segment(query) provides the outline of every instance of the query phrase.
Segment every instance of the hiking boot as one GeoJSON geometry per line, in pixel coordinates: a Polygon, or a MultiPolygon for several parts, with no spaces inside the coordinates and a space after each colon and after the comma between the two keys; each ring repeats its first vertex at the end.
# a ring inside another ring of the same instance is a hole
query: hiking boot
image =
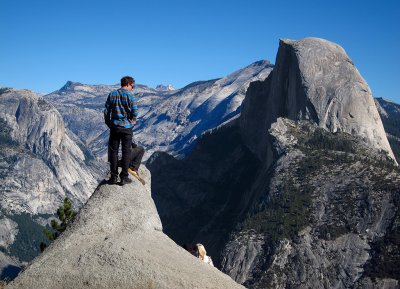
{"type": "Polygon", "coordinates": [[[137,171],[135,170],[131,170],[133,169],[128,168],[128,171],[129,173],[137,178],[139,178],[139,175],[137,171]]]}
{"type": "Polygon", "coordinates": [[[123,185],[132,183],[132,180],[128,177],[124,177],[126,178],[121,179],[120,185],[123,186],[123,185]]]}
{"type": "Polygon", "coordinates": [[[111,176],[109,180],[108,181],[109,184],[114,185],[118,183],[118,180],[116,176],[111,176]]]}
{"type": "Polygon", "coordinates": [[[128,168],[128,172],[133,176],[139,180],[143,185],[145,185],[145,181],[140,177],[138,172],[132,169],[128,168]]]}

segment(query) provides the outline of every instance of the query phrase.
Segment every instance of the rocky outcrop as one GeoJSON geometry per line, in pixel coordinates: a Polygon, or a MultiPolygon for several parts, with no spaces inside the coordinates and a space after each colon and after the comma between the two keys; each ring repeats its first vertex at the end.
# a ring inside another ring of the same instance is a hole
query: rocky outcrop
{"type": "Polygon", "coordinates": [[[100,184],[86,204],[80,211],[72,225],[38,257],[10,284],[5,288],[41,288],[45,289],[60,288],[161,288],[180,288],[184,289],[197,288],[243,288],[228,276],[198,259],[176,244],[162,232],[162,226],[150,193],[150,174],[142,165],[140,173],[146,180],[146,187],[134,178],[133,183],[122,187],[116,185],[100,184]]]}
{"type": "Polygon", "coordinates": [[[278,117],[286,117],[293,120],[308,119],[316,123],[322,128],[332,132],[345,132],[361,138],[376,149],[385,151],[394,159],[393,153],[388,142],[381,120],[370,91],[369,87],[343,49],[337,44],[319,38],[308,38],[297,41],[282,39],[280,43],[275,66],[273,73],[263,82],[256,82],[251,84],[247,93],[243,106],[241,118],[241,128],[244,139],[251,150],[268,163],[273,163],[273,148],[268,145],[271,141],[267,133],[268,130],[278,117]]]}

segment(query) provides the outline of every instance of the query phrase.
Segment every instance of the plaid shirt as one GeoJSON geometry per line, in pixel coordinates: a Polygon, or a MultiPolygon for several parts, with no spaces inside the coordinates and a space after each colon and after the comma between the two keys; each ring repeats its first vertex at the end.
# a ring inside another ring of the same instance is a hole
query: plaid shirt
{"type": "Polygon", "coordinates": [[[136,102],[138,102],[132,92],[127,90],[121,87],[120,89],[112,91],[108,96],[105,106],[104,115],[106,124],[110,127],[112,126],[119,127],[130,128],[134,127],[134,120],[136,120],[138,114],[136,102]]]}

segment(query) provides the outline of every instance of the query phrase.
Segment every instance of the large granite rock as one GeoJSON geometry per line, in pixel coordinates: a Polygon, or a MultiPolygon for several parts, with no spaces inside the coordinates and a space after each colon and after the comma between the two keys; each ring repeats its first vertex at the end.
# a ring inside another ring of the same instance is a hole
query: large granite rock
{"type": "Polygon", "coordinates": [[[133,183],[122,187],[115,185],[101,184],[78,214],[73,224],[42,254],[38,257],[12,282],[5,288],[40,288],[44,289],[63,288],[171,288],[244,288],[229,277],[218,270],[200,261],[175,243],[162,232],[162,226],[150,192],[150,174],[143,166],[140,171],[148,185],[144,186],[134,178],[133,183]]]}
{"type": "Polygon", "coordinates": [[[0,200],[1,207],[5,212],[37,214],[52,214],[59,205],[60,201],[66,196],[73,200],[75,204],[83,204],[97,185],[100,171],[95,164],[91,164],[84,147],[75,141],[73,134],[65,128],[63,118],[55,108],[38,95],[28,90],[2,89],[0,93],[0,111],[2,152],[0,154],[0,176],[2,180],[0,187],[1,191],[0,200]]]}
{"type": "Polygon", "coordinates": [[[253,82],[250,86],[244,102],[241,117],[241,129],[246,143],[252,151],[271,164],[273,157],[273,148],[267,144],[271,142],[267,132],[271,125],[279,117],[286,117],[293,120],[310,119],[323,128],[333,132],[345,132],[364,139],[370,146],[380,150],[386,151],[391,158],[395,159],[386,136],[381,120],[369,87],[343,49],[337,44],[319,38],[307,38],[297,41],[281,39],[274,70],[264,82],[253,82]]]}

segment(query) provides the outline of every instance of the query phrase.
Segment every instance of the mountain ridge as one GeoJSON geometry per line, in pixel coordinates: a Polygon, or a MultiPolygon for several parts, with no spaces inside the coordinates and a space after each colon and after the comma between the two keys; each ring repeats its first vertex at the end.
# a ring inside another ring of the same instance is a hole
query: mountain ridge
{"type": "MultiPolygon", "coordinates": [[[[192,145],[204,130],[210,129],[216,126],[237,114],[247,88],[250,82],[257,79],[264,79],[273,68],[269,61],[258,61],[244,68],[238,70],[225,77],[212,80],[194,82],[180,89],[168,91],[160,91],[143,85],[137,84],[134,91],[138,97],[139,117],[137,126],[134,132],[134,136],[147,150],[146,159],[154,150],[162,150],[170,152],[175,155],[184,154],[189,151],[192,145]],[[200,116],[207,113],[212,117],[204,118],[200,116]]],[[[62,114],[67,125],[92,151],[96,152],[98,158],[106,160],[107,151],[106,146],[108,138],[103,135],[107,128],[104,124],[102,113],[107,94],[119,86],[93,86],[67,82],[68,86],[78,88],[76,91],[71,90],[66,93],[59,90],[45,96],[47,100],[53,103],[62,114]]]]}

